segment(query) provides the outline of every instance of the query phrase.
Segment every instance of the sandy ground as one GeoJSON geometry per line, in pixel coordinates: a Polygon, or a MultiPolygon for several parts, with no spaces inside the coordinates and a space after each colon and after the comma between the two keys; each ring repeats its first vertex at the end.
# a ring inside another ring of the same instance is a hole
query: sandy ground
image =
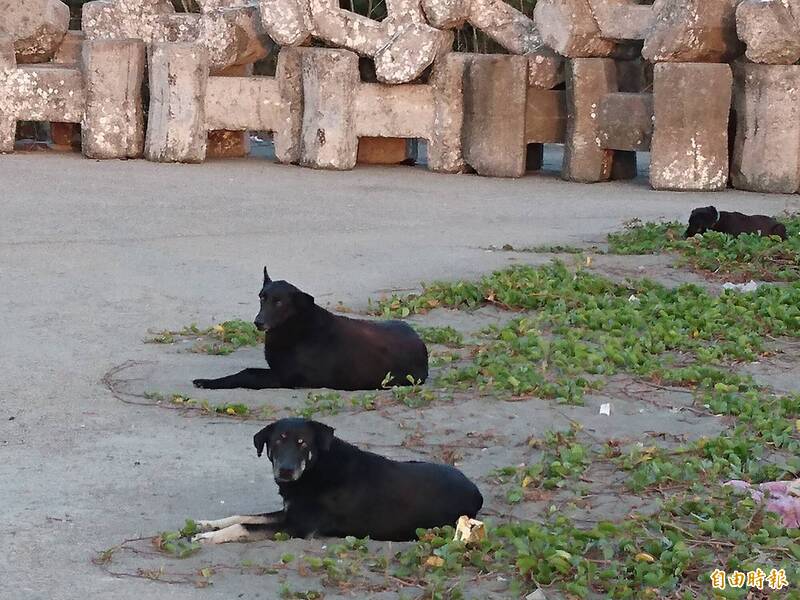
{"type": "MultiPolygon", "coordinates": [[[[254,159],[189,166],[127,161],[98,162],[71,155],[36,153],[0,157],[0,305],[0,524],[0,596],[11,599],[275,598],[284,578],[295,587],[319,588],[313,580],[297,581],[293,570],[267,576],[240,572],[244,560],[267,565],[285,552],[320,554],[320,540],[226,546],[205,550],[184,562],[141,551],[119,553],[105,571],[91,562],[98,552],[123,541],[178,527],[186,517],[211,518],[278,508],[278,498],[265,461],[256,458],[251,439],[264,422],[237,420],[124,403],[145,391],[190,392],[189,380],[262,364],[259,349],[245,349],[224,358],[142,343],[149,330],[254,316],[262,266],[313,294],[321,305],[342,303],[358,311],[386,291],[415,289],[420,281],[472,276],[513,263],[546,260],[538,255],[486,250],[504,245],[597,244],[627,219],[684,219],[691,208],[712,203],[721,208],[771,214],[800,208],[797,197],[728,192],[721,194],[655,193],[641,180],[588,186],[564,183],[553,176],[532,176],[516,181],[430,174],[421,168],[360,168],[348,173],[317,172],[254,159]],[[127,576],[142,568],[189,575],[206,564],[219,565],[211,585],[203,589],[127,576]],[[122,391],[115,396],[102,381],[108,371],[127,362],[130,366],[114,376],[122,391]]],[[[515,404],[468,396],[423,410],[393,407],[357,415],[349,410],[327,419],[345,439],[394,457],[439,459],[444,445],[458,447],[460,467],[481,483],[495,467],[515,464],[528,436],[577,420],[600,437],[631,437],[649,431],[696,436],[719,429],[719,423],[673,410],[680,398],[655,398],[663,405],[635,403],[621,396],[589,398],[585,407],[562,407],[538,400],[515,404]],[[613,401],[616,419],[603,421],[597,414],[600,402],[613,401]],[[412,432],[426,441],[423,445],[402,444],[412,432]]],[[[241,401],[283,412],[303,401],[305,392],[204,393],[211,401],[241,401]]],[[[627,259],[600,264],[600,268],[656,276],[668,283],[686,279],[661,261],[627,259]]],[[[631,508],[637,499],[600,498],[592,510],[613,516],[631,508]]],[[[433,313],[427,319],[469,330],[475,326],[460,316],[433,313]]],[[[535,518],[540,506],[526,502],[515,516],[535,518]]],[[[771,375],[789,384],[794,363],[771,375]]],[[[397,591],[369,594],[373,598],[398,598],[397,591]]],[[[487,510],[501,511],[490,489],[487,510]]],[[[364,591],[341,597],[365,597],[364,591]]]]}

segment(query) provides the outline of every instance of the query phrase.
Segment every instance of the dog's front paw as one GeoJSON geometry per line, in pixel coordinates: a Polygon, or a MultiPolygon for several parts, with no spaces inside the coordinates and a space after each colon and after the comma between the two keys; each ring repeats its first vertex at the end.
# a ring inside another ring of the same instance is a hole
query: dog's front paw
{"type": "Polygon", "coordinates": [[[199,533],[192,536],[191,540],[193,543],[208,544],[214,544],[213,537],[216,531],[207,531],[205,532],[199,533]]]}
{"type": "Polygon", "coordinates": [[[195,387],[203,389],[213,389],[212,380],[208,379],[194,379],[192,383],[195,387]]]}
{"type": "Polygon", "coordinates": [[[198,533],[204,533],[214,531],[220,528],[215,525],[215,521],[209,520],[194,520],[195,526],[198,533]]]}
{"type": "Polygon", "coordinates": [[[237,524],[219,530],[196,534],[192,537],[192,541],[197,543],[210,545],[217,544],[240,541],[244,541],[248,536],[248,532],[246,528],[241,525],[237,524]]]}

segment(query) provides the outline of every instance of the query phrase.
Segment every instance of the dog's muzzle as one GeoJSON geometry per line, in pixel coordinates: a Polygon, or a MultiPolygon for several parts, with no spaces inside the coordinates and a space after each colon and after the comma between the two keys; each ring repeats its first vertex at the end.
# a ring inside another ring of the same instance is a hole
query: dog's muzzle
{"type": "Polygon", "coordinates": [[[290,469],[273,466],[273,475],[276,482],[285,483],[297,481],[302,475],[305,472],[306,462],[305,460],[301,462],[299,467],[295,469],[290,469]]]}

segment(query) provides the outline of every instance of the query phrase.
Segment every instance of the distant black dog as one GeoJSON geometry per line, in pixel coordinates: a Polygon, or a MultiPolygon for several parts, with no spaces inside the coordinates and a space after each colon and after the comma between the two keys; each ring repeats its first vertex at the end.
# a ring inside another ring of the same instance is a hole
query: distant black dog
{"type": "Polygon", "coordinates": [[[708,230],[716,231],[736,236],[746,233],[751,234],[758,234],[765,237],[775,235],[785,240],[787,235],[785,226],[773,218],[765,215],[747,215],[737,212],[718,211],[713,205],[694,209],[690,216],[689,225],[685,233],[687,239],[697,234],[701,234],[708,230]]]}
{"type": "Polygon", "coordinates": [[[276,421],[256,434],[253,440],[260,457],[265,447],[285,510],[260,515],[236,516],[214,521],[196,521],[201,532],[193,539],[207,543],[217,543],[270,539],[278,532],[301,538],[316,536],[324,537],[367,536],[374,540],[405,541],[416,539],[416,529],[455,524],[462,514],[474,518],[482,507],[483,499],[478,489],[466,476],[452,466],[422,462],[399,462],[360,449],[333,436],[333,428],[318,422],[294,417],[276,421]]]}
{"type": "Polygon", "coordinates": [[[256,328],[266,332],[265,357],[270,369],[249,368],[235,374],[216,379],[194,379],[194,386],[207,389],[323,388],[343,390],[379,389],[391,372],[391,385],[410,385],[409,376],[417,383],[426,381],[428,373],[428,354],[425,344],[410,326],[400,321],[374,321],[356,320],[333,314],[315,304],[313,297],[284,281],[271,281],[265,266],[263,286],[260,295],[261,308],[255,320],[256,328]]]}

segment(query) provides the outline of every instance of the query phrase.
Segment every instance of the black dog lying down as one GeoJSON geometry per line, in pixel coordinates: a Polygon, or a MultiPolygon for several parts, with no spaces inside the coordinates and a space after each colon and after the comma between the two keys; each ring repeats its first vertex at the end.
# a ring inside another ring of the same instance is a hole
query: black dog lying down
{"type": "Polygon", "coordinates": [[[360,449],[334,436],[332,428],[319,422],[298,418],[286,418],[273,423],[256,434],[253,440],[259,457],[265,447],[284,503],[284,510],[260,515],[236,516],[215,521],[196,521],[202,532],[193,539],[207,543],[219,543],[268,539],[278,532],[301,538],[316,536],[324,537],[367,536],[374,540],[407,541],[416,539],[416,528],[428,528],[454,524],[462,514],[474,518],[482,506],[483,498],[476,486],[459,471],[451,466],[422,462],[398,462],[360,449]]]}
{"type": "Polygon", "coordinates": [[[425,344],[410,326],[400,321],[363,321],[335,315],[316,305],[313,297],[285,281],[271,281],[265,266],[263,286],[260,295],[261,308],[254,322],[258,329],[267,332],[265,343],[265,358],[271,369],[248,368],[238,373],[217,379],[194,379],[195,387],[210,389],[321,388],[344,390],[380,389],[390,372],[392,385],[409,385],[409,375],[415,383],[426,381],[428,373],[428,354],[425,344]]]}
{"type": "Polygon", "coordinates": [[[718,211],[713,205],[694,209],[690,216],[689,225],[685,233],[687,239],[697,234],[701,234],[709,230],[725,233],[735,236],[742,234],[758,234],[765,237],[776,235],[785,241],[787,234],[785,226],[773,218],[765,215],[747,215],[737,212],[718,211]]]}

